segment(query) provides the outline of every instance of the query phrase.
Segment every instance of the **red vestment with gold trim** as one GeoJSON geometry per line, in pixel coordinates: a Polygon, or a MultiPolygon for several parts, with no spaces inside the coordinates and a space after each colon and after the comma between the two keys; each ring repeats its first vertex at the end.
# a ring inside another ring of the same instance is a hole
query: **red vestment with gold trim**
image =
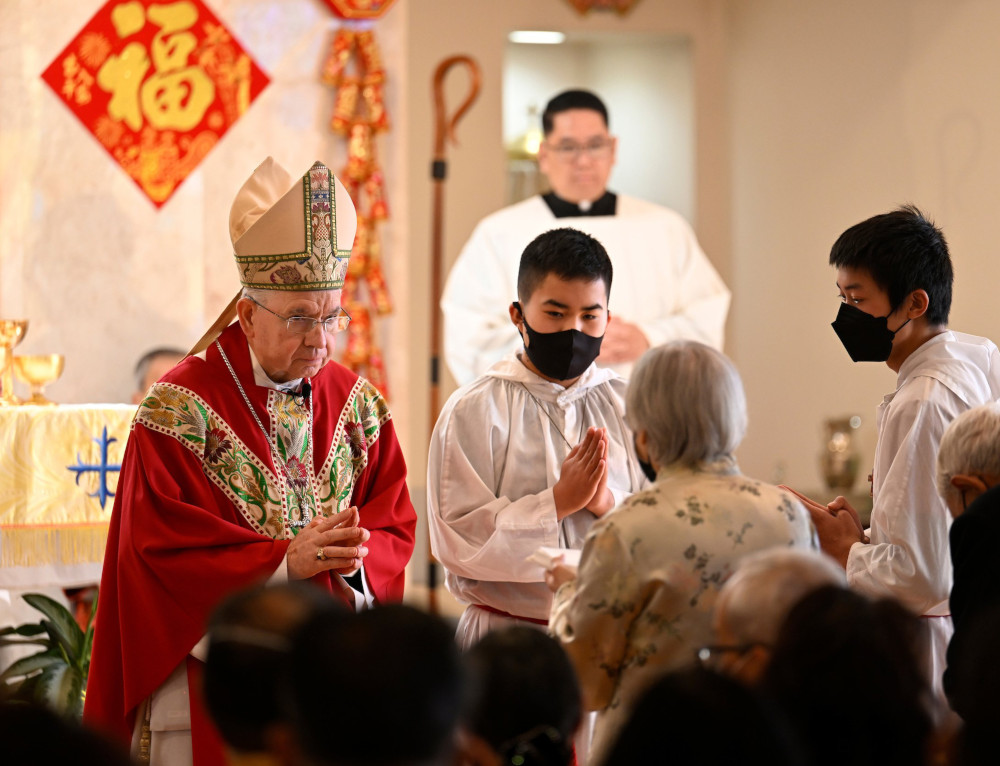
{"type": "MultiPolygon", "coordinates": [[[[308,433],[309,405],[303,398],[256,385],[247,341],[237,322],[218,338],[253,406],[290,470],[278,466],[263,432],[253,418],[215,344],[207,349],[206,358],[188,357],[151,389],[135,417],[123,461],[106,550],[84,720],[127,744],[131,740],[137,709],[185,659],[204,633],[209,613],[229,594],[271,577],[282,561],[294,532],[288,518],[297,516],[295,484],[327,512],[358,506],[361,526],[371,532],[363,571],[377,603],[402,599],[405,567],[413,550],[416,519],[405,481],[406,469],[386,402],[370,383],[332,361],[311,380],[312,431],[308,433]]],[[[196,703],[191,706],[195,764],[223,763],[218,738],[196,703]]],[[[339,594],[328,572],[311,579],[319,586],[339,594]]]]}

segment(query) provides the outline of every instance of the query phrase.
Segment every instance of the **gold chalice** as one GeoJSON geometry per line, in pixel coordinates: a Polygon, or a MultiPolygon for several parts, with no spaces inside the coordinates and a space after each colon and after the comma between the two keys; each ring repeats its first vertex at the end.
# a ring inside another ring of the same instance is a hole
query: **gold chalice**
{"type": "Polygon", "coordinates": [[[28,320],[0,319],[0,406],[14,405],[21,402],[13,393],[13,348],[19,344],[25,335],[28,325],[28,320]]]}
{"type": "Polygon", "coordinates": [[[18,378],[27,383],[31,386],[31,397],[24,404],[43,405],[52,405],[56,404],[44,396],[44,386],[59,378],[63,370],[65,357],[61,354],[14,355],[14,367],[18,378]]]}

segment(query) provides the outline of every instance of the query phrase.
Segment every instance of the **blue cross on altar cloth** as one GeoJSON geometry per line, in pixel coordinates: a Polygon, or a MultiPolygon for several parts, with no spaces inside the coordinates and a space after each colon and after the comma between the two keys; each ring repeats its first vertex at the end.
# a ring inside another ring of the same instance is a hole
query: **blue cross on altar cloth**
{"type": "Polygon", "coordinates": [[[100,463],[95,465],[84,464],[77,451],[77,466],[67,466],[68,470],[76,472],[76,483],[78,487],[81,475],[88,472],[95,472],[99,474],[97,491],[87,494],[91,497],[98,497],[102,510],[105,506],[107,499],[114,496],[114,492],[110,491],[107,485],[107,476],[109,472],[119,472],[122,464],[108,464],[108,446],[118,440],[114,437],[108,437],[107,426],[104,426],[101,437],[91,439],[101,447],[100,463]]]}

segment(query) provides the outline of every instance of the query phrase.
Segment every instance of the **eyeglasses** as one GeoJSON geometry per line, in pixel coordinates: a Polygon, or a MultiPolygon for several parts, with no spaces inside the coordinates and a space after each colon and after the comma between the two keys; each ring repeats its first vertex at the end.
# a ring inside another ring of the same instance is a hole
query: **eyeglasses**
{"type": "Polygon", "coordinates": [[[702,666],[710,668],[717,668],[722,658],[728,654],[734,654],[740,656],[744,655],[757,647],[768,648],[760,642],[747,642],[749,643],[730,645],[709,645],[699,648],[696,652],[696,657],[702,666]]]}
{"type": "Polygon", "coordinates": [[[570,142],[563,142],[555,145],[547,144],[549,151],[553,153],[557,159],[566,162],[576,161],[584,152],[592,160],[606,159],[610,154],[614,142],[613,138],[603,138],[589,141],[585,144],[578,144],[570,142]]]}
{"type": "Polygon", "coordinates": [[[312,331],[317,325],[321,325],[324,331],[328,333],[336,333],[346,330],[351,320],[350,315],[343,309],[338,309],[339,313],[333,316],[322,319],[316,319],[312,317],[295,316],[287,317],[278,314],[250,296],[247,296],[254,304],[286,322],[286,327],[290,333],[303,335],[312,331]]]}

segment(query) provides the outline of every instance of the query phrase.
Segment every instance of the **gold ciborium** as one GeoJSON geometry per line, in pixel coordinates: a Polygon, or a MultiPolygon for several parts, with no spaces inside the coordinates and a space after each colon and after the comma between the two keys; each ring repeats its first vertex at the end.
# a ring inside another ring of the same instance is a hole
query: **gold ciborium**
{"type": "Polygon", "coordinates": [[[19,403],[19,399],[13,394],[13,348],[18,345],[25,335],[28,325],[28,320],[0,319],[0,406],[14,405],[19,403]]]}
{"type": "Polygon", "coordinates": [[[27,383],[31,386],[31,397],[22,403],[36,405],[52,405],[56,404],[44,396],[44,386],[59,378],[63,370],[65,357],[61,354],[41,354],[39,355],[26,355],[14,356],[14,367],[18,378],[27,383]]]}

